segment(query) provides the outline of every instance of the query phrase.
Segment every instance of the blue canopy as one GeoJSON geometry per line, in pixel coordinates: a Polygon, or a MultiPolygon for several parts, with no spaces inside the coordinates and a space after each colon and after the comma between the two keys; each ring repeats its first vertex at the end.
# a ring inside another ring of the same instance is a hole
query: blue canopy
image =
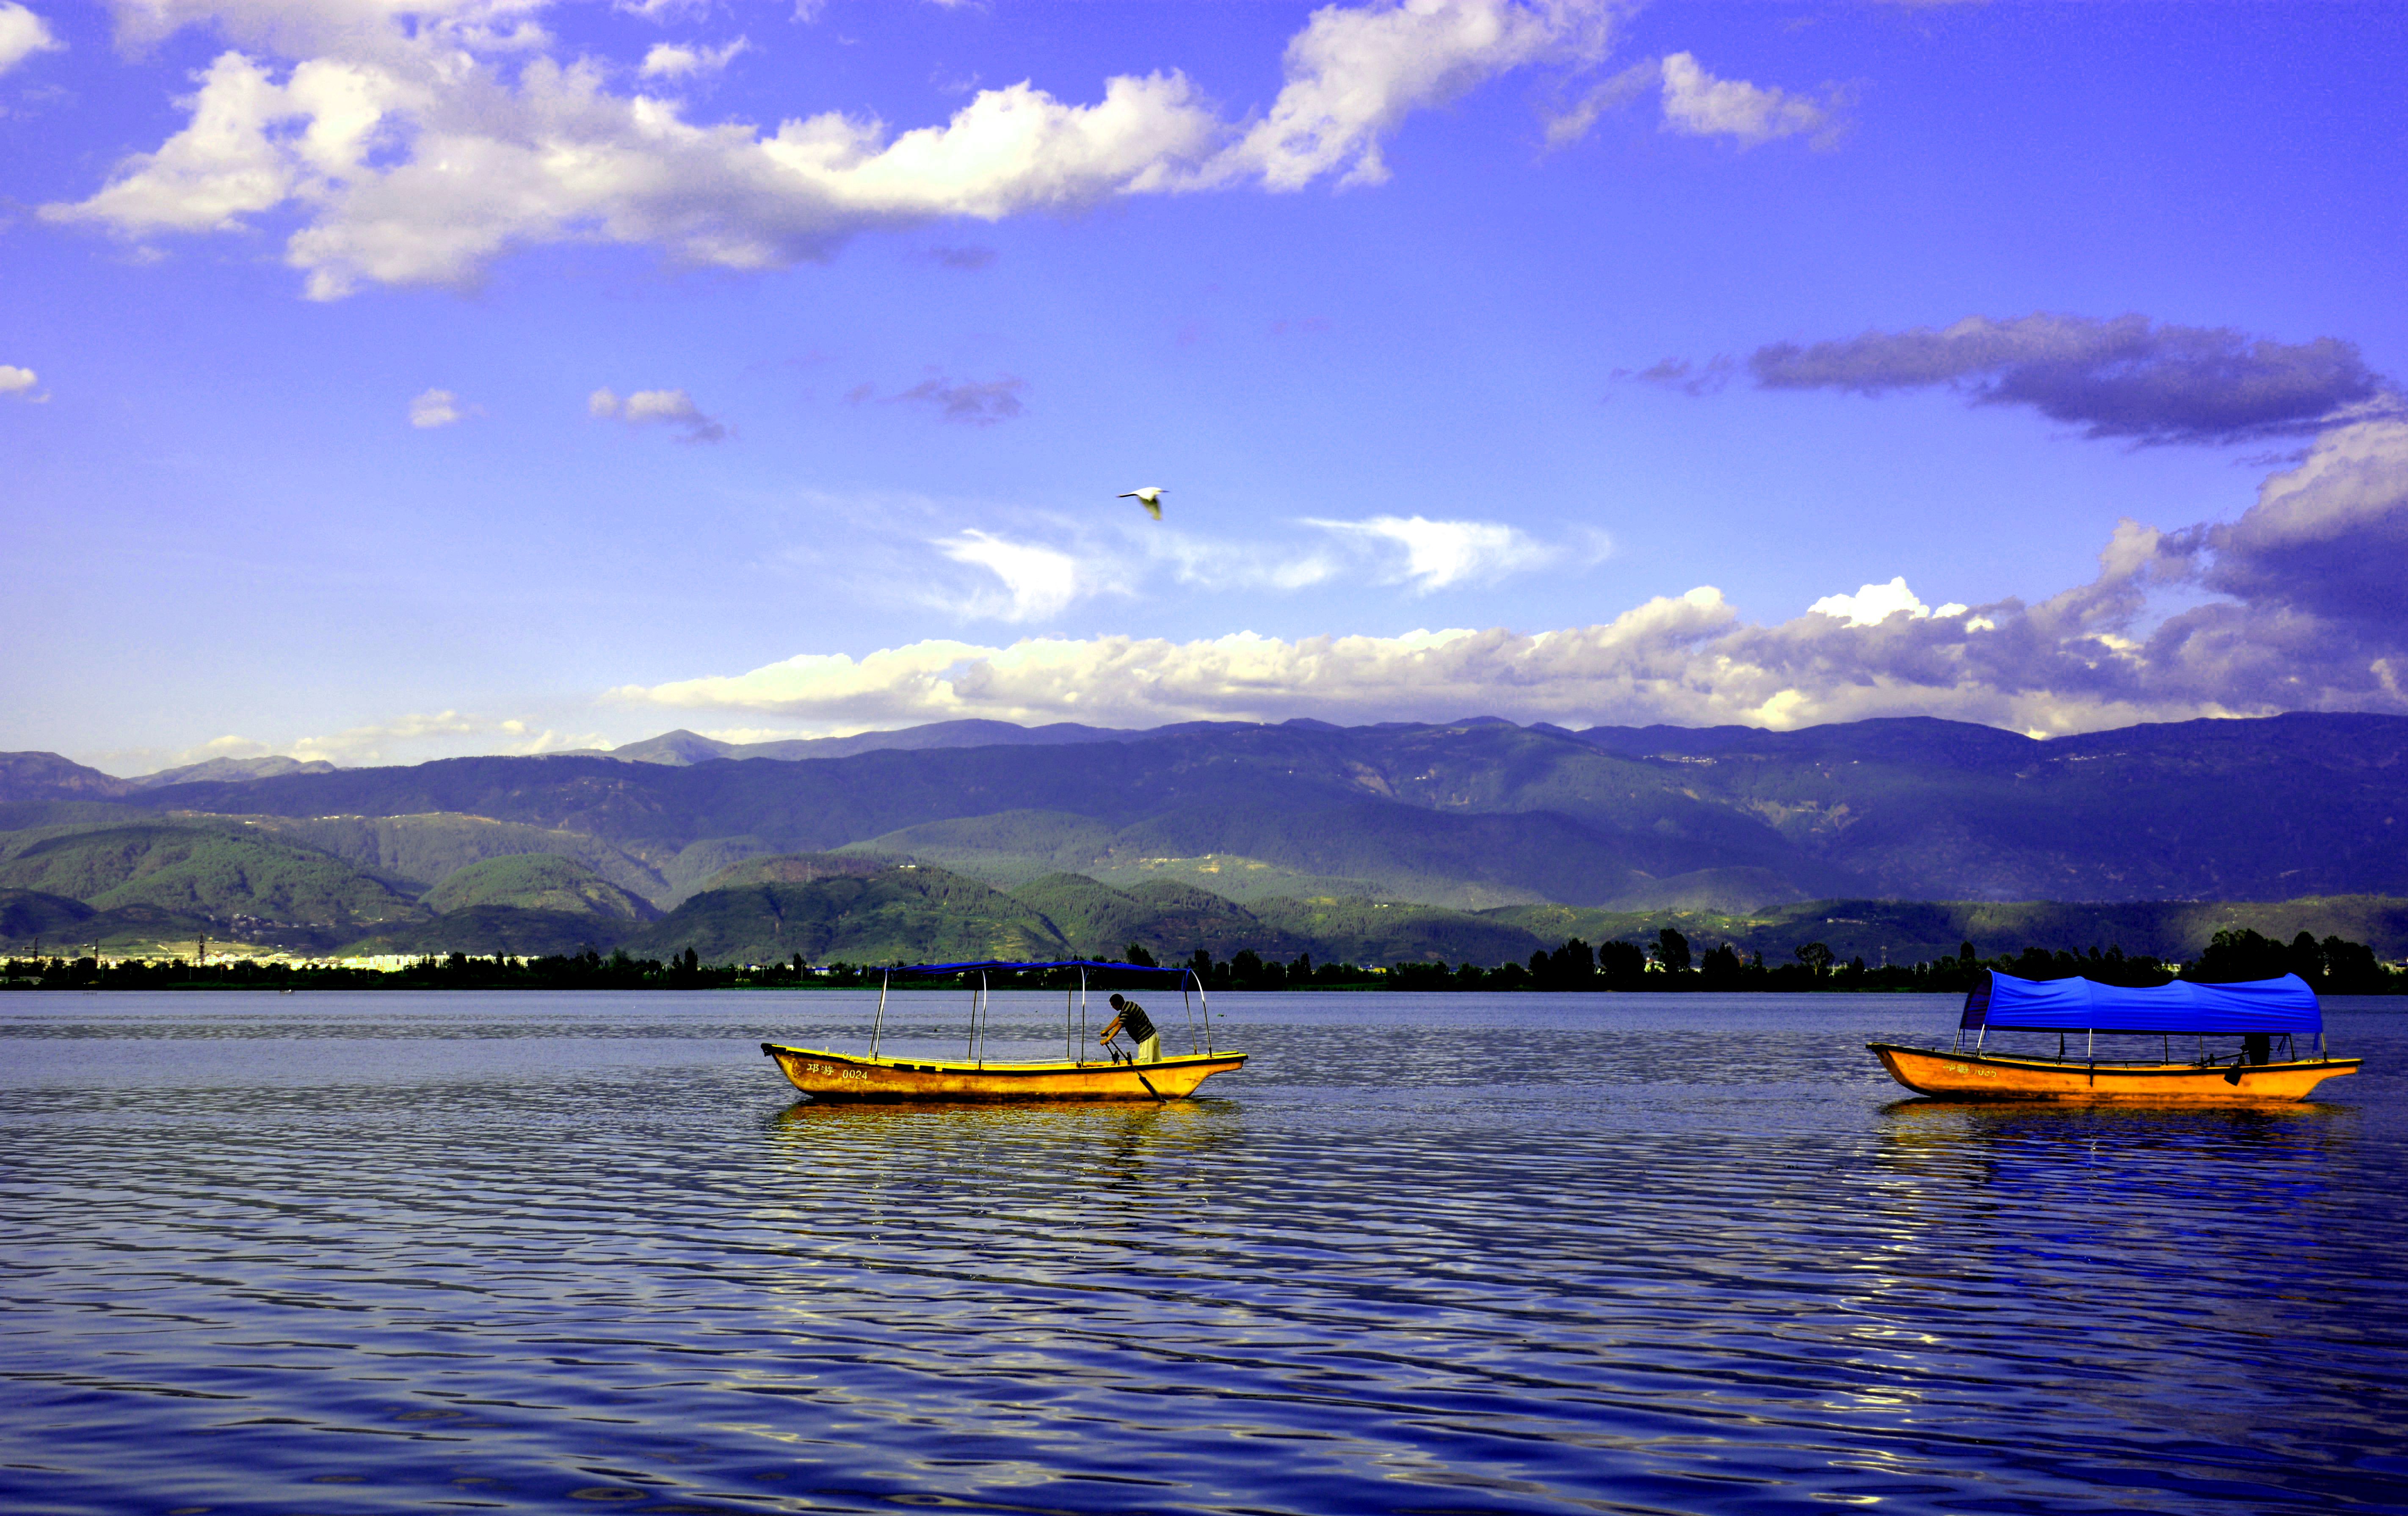
{"type": "Polygon", "coordinates": [[[1960,1025],[1966,1029],[1985,1028],[2229,1035],[2257,1033],[2319,1034],[2321,1009],[2315,993],[2296,975],[2243,983],[2204,984],[2177,981],[2151,988],[2123,988],[2078,978],[2033,981],[1992,970],[1968,994],[1960,1025]]]}

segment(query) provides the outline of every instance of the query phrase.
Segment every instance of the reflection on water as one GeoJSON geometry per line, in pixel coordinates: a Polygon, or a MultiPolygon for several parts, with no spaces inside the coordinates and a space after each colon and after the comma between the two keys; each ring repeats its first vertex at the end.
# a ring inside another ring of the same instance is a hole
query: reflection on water
{"type": "MultiPolygon", "coordinates": [[[[362,1511],[622,1505],[632,1510],[834,1510],[938,1503],[987,1510],[1791,1510],[1828,1502],[2000,1511],[2408,1509],[2407,1310],[2397,1278],[2408,1022],[2396,1008],[2334,1018],[2370,1069],[2314,1105],[2276,1108],[1978,1107],[1901,1099],[1860,1045],[1943,1026],[1954,1008],[1917,998],[1216,996],[1253,1065],[1173,1106],[810,1106],[793,1097],[755,1043],[865,1041],[867,997],[701,995],[10,997],[0,1007],[0,1198],[11,1228],[0,1325],[0,1508],[64,1511],[362,1511]]],[[[1059,1037],[1057,998],[997,997],[995,1056],[1059,1037]]],[[[889,1036],[951,1036],[906,999],[889,1036]]]]}

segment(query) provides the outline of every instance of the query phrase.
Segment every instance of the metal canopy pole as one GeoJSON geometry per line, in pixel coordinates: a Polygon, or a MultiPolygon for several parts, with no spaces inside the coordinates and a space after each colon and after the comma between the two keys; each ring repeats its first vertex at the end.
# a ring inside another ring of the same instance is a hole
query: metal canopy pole
{"type": "Polygon", "coordinates": [[[881,992],[873,1025],[873,1033],[870,1048],[870,1057],[877,1058],[882,1026],[882,1018],[886,1004],[888,990],[891,980],[891,969],[882,976],[881,992]]]}
{"type": "Polygon", "coordinates": [[[1209,1054],[1212,1051],[1211,1026],[1210,1023],[1209,994],[1199,979],[1197,989],[1197,994],[1203,1019],[1203,1051],[1209,1054]]]}
{"type": "Polygon", "coordinates": [[[1079,1027],[1074,1062],[1082,1066],[1085,1062],[1083,1050],[1087,1034],[1087,1015],[1088,994],[1086,967],[1082,965],[1080,968],[1079,1008],[1079,1027]]]}
{"type": "Polygon", "coordinates": [[[986,970],[981,969],[980,974],[979,993],[980,1009],[978,1020],[979,1063],[982,1067],[987,1022],[991,1015],[991,995],[986,970]]]}
{"type": "Polygon", "coordinates": [[[978,1016],[978,985],[971,984],[972,1005],[970,1009],[968,1037],[966,1046],[966,1060],[975,1060],[977,1046],[978,1016]]]}
{"type": "Polygon", "coordinates": [[[1199,994],[1202,988],[1202,980],[1192,965],[1182,981],[1182,1008],[1191,1034],[1191,1052],[1197,1051],[1194,1007],[1188,993],[1187,980],[1195,980],[1199,994]]]}

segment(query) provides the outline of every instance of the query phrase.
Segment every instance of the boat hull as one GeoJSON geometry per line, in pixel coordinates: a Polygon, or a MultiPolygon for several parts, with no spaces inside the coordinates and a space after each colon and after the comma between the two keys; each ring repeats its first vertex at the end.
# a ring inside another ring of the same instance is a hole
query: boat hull
{"type": "Polygon", "coordinates": [[[1916,1093],[1940,1098],[2011,1101],[2199,1102],[2275,1102],[2302,1100],[2324,1080],[2358,1072],[2362,1059],[2325,1059],[2246,1065],[2098,1064],[1955,1053],[1881,1043],[1867,1044],[1897,1082],[1916,1093]]]}
{"type": "Polygon", "coordinates": [[[819,1100],[867,1102],[1078,1100],[1154,1102],[1188,1097],[1208,1076],[1242,1067],[1247,1055],[1237,1052],[1172,1057],[1147,1064],[1045,1062],[986,1063],[876,1058],[766,1043],[760,1046],[796,1089],[819,1100]]]}

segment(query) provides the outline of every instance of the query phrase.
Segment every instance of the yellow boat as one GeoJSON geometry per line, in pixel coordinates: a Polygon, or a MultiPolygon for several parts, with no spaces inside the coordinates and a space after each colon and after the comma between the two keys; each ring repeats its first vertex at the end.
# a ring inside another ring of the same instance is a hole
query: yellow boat
{"type": "Polygon", "coordinates": [[[2358,1072],[2362,1059],[2327,1058],[2256,1065],[2108,1063],[1947,1052],[1887,1043],[1867,1044],[1898,1083],[1921,1094],[1952,1099],[2083,1101],[2296,1101],[2305,1098],[2323,1080],[2358,1072]]]}
{"type": "Polygon", "coordinates": [[[817,1099],[863,1101],[955,1100],[1168,1100],[1187,1097],[1210,1075],[1241,1068],[1247,1055],[1236,1052],[1166,1057],[1151,1063],[1060,1061],[975,1063],[877,1058],[767,1043],[761,1045],[796,1089],[817,1099]]]}
{"type": "Polygon", "coordinates": [[[2332,1057],[2324,1047],[2320,1007],[2312,990],[2295,976],[2241,984],[2212,985],[2177,982],[2148,988],[2107,986],[2084,979],[2037,981],[1991,971],[1968,994],[1955,1047],[1945,1051],[1881,1041],[1867,1045],[1897,1082],[1921,1094],[1950,1099],[2140,1102],[2259,1102],[2304,1100],[2324,1080],[2358,1072],[2363,1059],[2332,1057]],[[2160,1060],[2099,1059],[2097,1038],[2144,1034],[2160,1038],[2160,1060]],[[1991,1032],[2056,1032],[2056,1055],[1985,1051],[1991,1032]],[[2194,1058],[2178,1061],[2172,1056],[2172,1037],[2196,1038],[2194,1058]],[[2209,1037],[2240,1039],[2229,1056],[2209,1037]],[[2081,1054],[2074,1057],[2069,1038],[2077,1032],[2085,1038],[2081,1054]],[[2311,1037],[2312,1056],[2298,1056],[2298,1038],[2311,1037]],[[2284,1040],[2285,1056],[2273,1056],[2276,1037],[2284,1040]],[[1975,1034],[1971,1050],[1963,1046],[1968,1031],[1975,1034]]]}
{"type": "Polygon", "coordinates": [[[884,971],[869,1051],[860,1055],[765,1042],[760,1047],[796,1089],[817,1100],[865,1102],[1072,1100],[1167,1102],[1190,1096],[1207,1077],[1241,1068],[1247,1054],[1211,1049],[1209,1001],[1192,969],[1076,960],[1043,963],[988,962],[906,966],[884,971]],[[989,1061],[982,1056],[989,1000],[989,972],[1077,968],[1081,980],[1072,998],[1066,998],[1066,1038],[1070,1055],[1062,1060],[989,1061]],[[896,977],[974,976],[969,1037],[962,1059],[882,1057],[878,1051],[888,991],[896,977]],[[1179,974],[1183,1007],[1192,979],[1203,1017],[1188,1007],[1189,1054],[1163,1054],[1162,1037],[1140,1006],[1116,994],[1110,998],[1114,1014],[1094,1041],[1106,1054],[1094,1059],[1080,1055],[1086,1023],[1086,980],[1089,972],[1179,974]]]}

